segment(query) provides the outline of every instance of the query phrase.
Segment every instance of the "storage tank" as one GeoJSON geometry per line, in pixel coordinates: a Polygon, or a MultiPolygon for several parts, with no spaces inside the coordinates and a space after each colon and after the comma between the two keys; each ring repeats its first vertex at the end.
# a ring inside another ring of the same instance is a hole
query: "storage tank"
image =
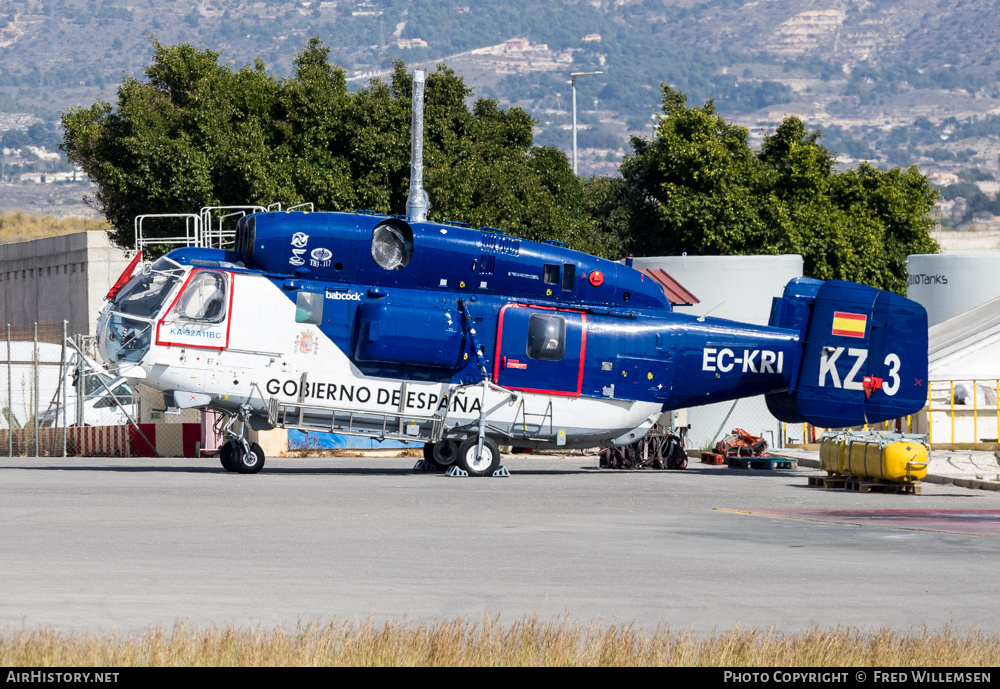
{"type": "Polygon", "coordinates": [[[968,252],[964,253],[911,255],[907,258],[907,297],[923,305],[927,311],[929,325],[932,326],[965,312],[985,302],[1000,296],[1000,252],[968,252]]]}

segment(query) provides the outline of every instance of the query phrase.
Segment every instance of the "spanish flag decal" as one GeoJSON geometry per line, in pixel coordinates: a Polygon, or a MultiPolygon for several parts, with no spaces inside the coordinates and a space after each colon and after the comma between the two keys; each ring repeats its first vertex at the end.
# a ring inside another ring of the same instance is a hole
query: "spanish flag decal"
{"type": "Polygon", "coordinates": [[[867,319],[867,315],[842,312],[834,312],[832,331],[832,335],[860,338],[864,338],[867,319]]]}

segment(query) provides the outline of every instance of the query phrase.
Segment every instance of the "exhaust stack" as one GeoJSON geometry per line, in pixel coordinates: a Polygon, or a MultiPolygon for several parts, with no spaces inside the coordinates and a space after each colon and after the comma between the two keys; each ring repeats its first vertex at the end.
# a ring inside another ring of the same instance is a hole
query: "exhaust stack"
{"type": "Polygon", "coordinates": [[[406,205],[406,214],[414,221],[425,221],[430,206],[428,196],[423,187],[423,164],[422,160],[424,119],[423,114],[425,82],[425,72],[421,70],[415,70],[413,74],[412,88],[411,153],[411,166],[409,190],[406,205]]]}

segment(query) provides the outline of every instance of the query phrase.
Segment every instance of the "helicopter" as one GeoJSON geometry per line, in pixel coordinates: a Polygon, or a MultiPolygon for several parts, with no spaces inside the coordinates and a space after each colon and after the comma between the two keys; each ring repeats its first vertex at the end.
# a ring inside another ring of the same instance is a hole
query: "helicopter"
{"type": "Polygon", "coordinates": [[[407,215],[252,208],[241,212],[231,247],[183,246],[145,264],[137,257],[109,293],[97,325],[97,346],[108,367],[126,378],[163,392],[168,407],[213,409],[225,415],[220,461],[227,471],[256,474],[265,465],[263,450],[246,438],[245,429],[290,428],[422,443],[427,464],[483,477],[500,471],[500,443],[523,448],[572,448],[627,445],[643,437],[665,411],[760,395],[778,420],[835,429],[899,418],[921,410],[927,397],[927,314],[921,305],[889,292],[840,280],[793,279],[774,301],[767,326],[674,313],[661,285],[630,266],[572,250],[561,242],[520,239],[495,228],[427,221],[417,117],[423,94],[414,74],[414,138],[407,215]]]}
{"type": "Polygon", "coordinates": [[[100,354],[121,375],[166,393],[169,407],[218,409],[228,417],[221,461],[226,469],[253,473],[264,465],[263,451],[232,429],[237,419],[257,430],[278,426],[426,443],[428,461],[443,468],[454,464],[474,476],[498,470],[499,443],[538,448],[628,444],[643,436],[663,411],[764,394],[770,411],[782,421],[840,428],[898,418],[920,410],[926,397],[927,316],[922,306],[892,293],[849,282],[796,278],[774,300],[768,326],[674,313],[660,285],[626,265],[574,251],[562,245],[515,238],[489,228],[478,229],[371,213],[270,212],[251,213],[239,221],[234,249],[181,247],[146,265],[110,295],[97,327],[100,354]]]}

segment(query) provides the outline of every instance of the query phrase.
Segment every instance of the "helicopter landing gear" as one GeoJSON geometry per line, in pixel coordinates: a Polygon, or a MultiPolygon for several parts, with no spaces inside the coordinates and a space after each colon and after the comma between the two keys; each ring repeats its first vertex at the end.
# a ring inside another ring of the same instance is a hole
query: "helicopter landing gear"
{"type": "Polygon", "coordinates": [[[481,476],[492,475],[500,466],[501,456],[498,445],[490,438],[484,436],[481,451],[479,451],[479,437],[470,435],[459,447],[456,465],[472,476],[481,476]]]}
{"type": "Polygon", "coordinates": [[[219,456],[222,467],[229,472],[237,472],[237,467],[235,460],[236,448],[232,442],[225,442],[220,448],[220,452],[219,456]]]}
{"type": "Polygon", "coordinates": [[[220,462],[227,471],[248,474],[258,473],[264,466],[265,458],[262,448],[256,443],[250,442],[244,437],[250,413],[250,405],[241,405],[240,410],[235,414],[229,415],[229,419],[223,429],[224,434],[228,440],[220,449],[220,462]],[[239,433],[231,430],[238,418],[241,422],[239,433]]]}
{"type": "Polygon", "coordinates": [[[430,456],[427,460],[443,471],[455,463],[458,457],[458,452],[459,448],[458,443],[454,440],[443,439],[431,447],[430,456]]]}
{"type": "Polygon", "coordinates": [[[423,471],[445,471],[454,464],[458,456],[458,442],[453,440],[444,439],[436,443],[425,443],[423,450],[423,460],[414,467],[414,470],[423,471]]]}
{"type": "Polygon", "coordinates": [[[263,467],[265,458],[262,448],[256,443],[231,439],[220,448],[220,463],[228,472],[249,473],[258,473],[263,467]]]}

